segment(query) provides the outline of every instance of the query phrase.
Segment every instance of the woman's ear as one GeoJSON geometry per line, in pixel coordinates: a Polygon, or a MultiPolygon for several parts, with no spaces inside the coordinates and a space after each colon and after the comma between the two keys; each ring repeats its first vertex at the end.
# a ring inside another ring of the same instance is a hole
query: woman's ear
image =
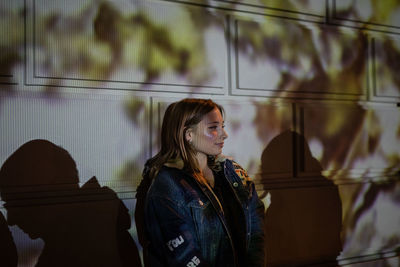
{"type": "Polygon", "coordinates": [[[185,132],[185,138],[187,142],[191,143],[192,141],[192,130],[193,132],[192,128],[187,128],[185,132]]]}

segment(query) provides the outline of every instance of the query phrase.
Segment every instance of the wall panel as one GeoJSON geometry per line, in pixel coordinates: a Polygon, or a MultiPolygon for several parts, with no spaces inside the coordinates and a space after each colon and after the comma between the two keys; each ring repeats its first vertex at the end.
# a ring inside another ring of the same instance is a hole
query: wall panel
{"type": "Polygon", "coordinates": [[[63,1],[53,1],[50,5],[46,1],[32,0],[29,7],[34,14],[29,18],[28,36],[29,42],[27,83],[34,85],[73,87],[108,88],[113,89],[197,92],[221,94],[225,86],[226,65],[225,18],[211,13],[197,7],[157,2],[138,1],[133,3],[128,1],[106,1],[102,2],[88,1],[85,5],[78,1],[67,2],[63,1]],[[185,20],[189,23],[180,23],[185,20]]]}
{"type": "Polygon", "coordinates": [[[299,162],[299,168],[300,174],[305,176],[312,175],[315,170],[319,172],[323,170],[326,175],[334,176],[337,172],[346,172],[346,177],[352,174],[356,177],[363,177],[364,168],[354,168],[353,161],[359,158],[363,158],[367,154],[368,134],[364,126],[364,122],[368,115],[366,110],[362,106],[355,104],[341,103],[324,103],[312,104],[310,103],[306,105],[299,105],[299,123],[300,132],[304,137],[304,142],[299,142],[299,157],[305,160],[299,162]],[[313,165],[313,157],[318,161],[320,166],[318,169],[313,165]],[[308,158],[305,153],[310,153],[315,156],[308,158]]]}
{"type": "Polygon", "coordinates": [[[388,266],[397,266],[399,262],[397,250],[399,244],[393,240],[398,240],[400,234],[398,227],[400,220],[398,209],[398,200],[396,200],[400,184],[398,180],[390,180],[392,181],[374,183],[374,182],[346,184],[338,185],[343,209],[343,227],[341,236],[343,245],[343,250],[338,259],[341,265],[360,263],[353,266],[371,265],[378,266],[382,264],[388,266]]]}
{"type": "Polygon", "coordinates": [[[292,186],[269,188],[270,204],[266,213],[265,223],[267,232],[265,245],[266,249],[266,258],[267,266],[336,266],[336,257],[341,254],[342,248],[340,238],[342,224],[341,219],[342,214],[341,205],[338,189],[332,182],[327,180],[321,175],[319,185],[307,186],[300,186],[299,184],[292,186]]]}
{"type": "Polygon", "coordinates": [[[119,177],[132,162],[141,166],[148,155],[147,122],[146,106],[149,100],[145,98],[105,95],[101,96],[90,96],[82,94],[70,95],[60,95],[56,97],[39,96],[32,96],[25,94],[18,94],[14,96],[2,96],[1,101],[0,123],[2,130],[1,141],[1,163],[24,143],[34,139],[46,139],[66,149],[77,162],[80,175],[80,182],[83,184],[95,175],[102,185],[110,185],[114,188],[125,187],[133,191],[139,181],[132,180],[130,175],[119,177]]]}
{"type": "Polygon", "coordinates": [[[17,84],[19,81],[18,73],[14,69],[16,64],[23,61],[23,53],[22,53],[24,45],[24,9],[23,0],[5,0],[0,3],[0,12],[1,16],[0,21],[1,25],[0,30],[0,47],[1,51],[0,58],[0,84],[17,84]]]}
{"type": "MultiPolygon", "coordinates": [[[[394,175],[400,166],[398,154],[399,148],[399,140],[397,135],[399,122],[399,110],[393,105],[371,105],[367,106],[344,103],[342,104],[316,104],[300,105],[300,131],[305,137],[305,143],[299,142],[299,153],[306,153],[311,152],[321,164],[321,169],[324,174],[336,179],[347,179],[351,177],[357,180],[384,179],[389,175],[394,175]]],[[[313,174],[312,160],[308,162],[309,157],[300,155],[303,160],[299,162],[299,169],[301,174],[306,176],[313,174]]]]}
{"type": "Polygon", "coordinates": [[[250,21],[236,20],[234,31],[234,48],[231,56],[235,59],[232,71],[233,95],[247,95],[302,98],[354,99],[365,99],[367,85],[367,63],[368,57],[367,39],[362,32],[347,30],[338,30],[327,27],[294,21],[265,17],[257,21],[250,21]]]}
{"type": "Polygon", "coordinates": [[[400,37],[391,35],[393,36],[378,36],[373,39],[373,70],[372,77],[374,78],[373,82],[372,99],[378,101],[399,102],[400,98],[400,81],[398,77],[399,64],[400,60],[400,37]]]}

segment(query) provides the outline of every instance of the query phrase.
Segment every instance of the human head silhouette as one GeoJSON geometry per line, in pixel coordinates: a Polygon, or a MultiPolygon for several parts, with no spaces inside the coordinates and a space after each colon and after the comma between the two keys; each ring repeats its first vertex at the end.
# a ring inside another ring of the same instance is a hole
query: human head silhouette
{"type": "Polygon", "coordinates": [[[342,226],[342,206],[338,188],[332,181],[322,175],[322,167],[318,160],[314,158],[305,137],[297,132],[288,130],[281,133],[274,138],[263,151],[261,158],[261,178],[264,185],[264,190],[270,193],[271,203],[266,212],[266,258],[268,266],[337,266],[336,258],[342,250],[340,235],[342,226]]]}
{"type": "Polygon", "coordinates": [[[6,202],[5,206],[7,210],[7,220],[9,225],[17,225],[34,239],[42,235],[42,228],[51,223],[50,216],[48,208],[44,209],[39,203],[41,199],[50,197],[49,192],[59,189],[64,189],[73,190],[78,188],[79,177],[75,162],[68,152],[64,149],[46,140],[33,140],[24,144],[20,147],[5,161],[0,170],[0,193],[2,200],[6,202]],[[29,204],[24,199],[29,198],[29,204]]]}

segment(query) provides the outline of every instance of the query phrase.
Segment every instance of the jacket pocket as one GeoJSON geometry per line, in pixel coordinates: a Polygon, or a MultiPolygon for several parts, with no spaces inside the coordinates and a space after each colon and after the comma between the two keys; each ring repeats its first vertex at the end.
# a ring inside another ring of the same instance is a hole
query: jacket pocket
{"type": "Polygon", "coordinates": [[[188,205],[190,209],[192,218],[196,229],[196,233],[199,235],[203,230],[198,228],[204,228],[203,224],[207,222],[208,221],[207,219],[208,215],[207,214],[211,208],[211,203],[208,201],[203,202],[201,199],[194,199],[188,203],[188,205]]]}
{"type": "Polygon", "coordinates": [[[210,201],[203,201],[198,199],[190,202],[189,205],[198,242],[203,255],[207,259],[215,259],[217,255],[218,249],[220,246],[221,239],[223,235],[223,231],[222,225],[210,201]]]}

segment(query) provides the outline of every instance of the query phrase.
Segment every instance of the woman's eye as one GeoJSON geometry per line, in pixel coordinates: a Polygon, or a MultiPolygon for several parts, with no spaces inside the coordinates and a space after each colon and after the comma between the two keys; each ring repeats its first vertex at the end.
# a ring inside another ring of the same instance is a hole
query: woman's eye
{"type": "Polygon", "coordinates": [[[217,129],[217,126],[210,126],[209,129],[217,129]]]}

